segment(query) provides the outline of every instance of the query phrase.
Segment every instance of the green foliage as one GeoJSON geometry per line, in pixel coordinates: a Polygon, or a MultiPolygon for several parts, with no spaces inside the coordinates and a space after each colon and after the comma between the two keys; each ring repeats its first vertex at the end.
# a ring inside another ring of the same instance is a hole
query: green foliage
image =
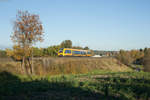
{"type": "Polygon", "coordinates": [[[54,57],[58,55],[57,54],[59,50],[60,46],[58,45],[54,46],[56,45],[52,46],[51,46],[47,48],[43,48],[42,50],[43,56],[50,56],[54,57]]]}
{"type": "Polygon", "coordinates": [[[4,50],[0,50],[0,58],[4,58],[7,57],[6,51],[4,50]]]}
{"type": "Polygon", "coordinates": [[[57,56],[57,54],[59,50],[60,46],[58,45],[53,45],[55,46],[51,46],[46,49],[47,51],[48,52],[44,53],[44,55],[47,54],[45,55],[52,56],[57,56]]]}
{"type": "Polygon", "coordinates": [[[86,50],[89,50],[89,47],[87,46],[82,49],[86,50]]]}
{"type": "Polygon", "coordinates": [[[87,75],[81,76],[64,75],[60,76],[42,77],[36,76],[38,77],[32,77],[32,80],[27,77],[17,76],[7,72],[1,72],[0,75],[0,80],[2,80],[0,83],[0,99],[3,100],[55,100],[146,100],[150,99],[150,73],[146,73],[142,72],[141,73],[133,72],[131,73],[127,72],[117,73],[117,72],[109,74],[110,73],[105,73],[97,75],[90,75],[90,77],[87,77],[87,75]],[[83,80],[84,77],[87,80],[83,80]]]}
{"type": "Polygon", "coordinates": [[[76,49],[83,49],[83,47],[79,46],[74,46],[71,48],[76,49]]]}
{"type": "Polygon", "coordinates": [[[55,46],[50,46],[47,48],[39,48],[35,47],[31,48],[33,49],[33,56],[36,57],[50,56],[53,57],[57,56],[57,54],[59,50],[60,46],[58,45],[53,45],[55,46]]]}
{"type": "Polygon", "coordinates": [[[33,56],[35,57],[39,57],[43,56],[43,52],[41,51],[44,49],[40,48],[34,47],[32,48],[33,52],[33,56]]]}
{"type": "MultiPolygon", "coordinates": [[[[58,52],[60,48],[70,48],[79,49],[83,49],[87,50],[90,48],[86,47],[85,48],[78,46],[72,46],[72,41],[70,40],[64,40],[60,45],[56,45],[50,46],[46,48],[42,48],[34,47],[30,48],[30,50],[27,50],[29,51],[25,53],[28,58],[29,56],[33,55],[33,57],[40,57],[47,56],[56,57],[58,52]]],[[[0,50],[0,55],[1,59],[3,57],[7,57],[9,56],[15,59],[16,60],[21,60],[24,54],[24,52],[22,48],[21,49],[19,45],[15,45],[14,44],[13,49],[0,50]]]]}
{"type": "Polygon", "coordinates": [[[72,48],[72,41],[70,40],[64,40],[60,45],[61,48],[72,48]]]}

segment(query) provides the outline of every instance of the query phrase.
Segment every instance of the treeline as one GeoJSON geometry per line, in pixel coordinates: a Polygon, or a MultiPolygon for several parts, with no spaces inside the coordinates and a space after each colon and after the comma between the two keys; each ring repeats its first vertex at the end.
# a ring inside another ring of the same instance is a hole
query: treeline
{"type": "MultiPolygon", "coordinates": [[[[87,50],[90,48],[86,46],[87,47],[74,46],[72,45],[72,41],[70,40],[64,40],[60,45],[56,45],[50,46],[46,48],[44,48],[32,47],[30,51],[29,50],[29,55],[32,55],[34,57],[46,57],[50,56],[52,57],[56,57],[58,52],[60,48],[67,48],[82,49],[87,50]],[[33,54],[30,54],[31,53],[33,54]]],[[[13,49],[0,50],[0,58],[7,57],[9,56],[17,60],[20,60],[22,56],[22,52],[23,52],[20,48],[20,47],[15,45],[14,47],[13,45],[13,49]]]]}
{"type": "Polygon", "coordinates": [[[47,48],[38,48],[34,47],[33,50],[33,55],[34,57],[38,57],[47,56],[56,57],[58,52],[60,48],[67,48],[82,49],[86,50],[90,49],[86,46],[87,47],[73,46],[72,45],[72,41],[70,40],[65,40],[59,45],[50,46],[47,48]]]}
{"type": "Polygon", "coordinates": [[[121,62],[128,66],[137,65],[142,65],[143,66],[145,71],[150,71],[150,48],[144,48],[146,49],[134,50],[129,51],[121,50],[117,53],[115,57],[121,62]]]}

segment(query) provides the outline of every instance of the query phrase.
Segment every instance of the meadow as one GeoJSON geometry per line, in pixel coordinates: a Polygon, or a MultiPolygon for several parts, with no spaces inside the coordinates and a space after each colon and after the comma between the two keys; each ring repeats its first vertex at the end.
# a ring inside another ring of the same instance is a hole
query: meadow
{"type": "Polygon", "coordinates": [[[8,72],[1,72],[0,75],[0,99],[3,100],[149,100],[150,94],[150,74],[145,72],[121,72],[99,71],[97,70],[92,73],[73,75],[60,75],[40,77],[41,76],[32,76],[32,79],[27,77],[28,76],[16,75],[12,74],[8,72]]]}
{"type": "Polygon", "coordinates": [[[113,58],[100,58],[102,59],[95,58],[89,59],[91,58],[84,58],[80,59],[76,58],[46,58],[42,59],[35,59],[36,63],[34,64],[35,70],[35,75],[31,75],[31,78],[21,72],[20,63],[12,61],[9,59],[6,63],[6,60],[0,63],[0,100],[150,100],[150,73],[141,71],[142,72],[137,72],[124,65],[117,60],[113,58]]]}

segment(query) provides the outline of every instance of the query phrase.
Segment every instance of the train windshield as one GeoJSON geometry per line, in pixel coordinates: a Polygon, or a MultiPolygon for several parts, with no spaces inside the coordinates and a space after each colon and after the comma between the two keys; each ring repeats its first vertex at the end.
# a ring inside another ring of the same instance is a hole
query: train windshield
{"type": "Polygon", "coordinates": [[[63,53],[63,48],[60,48],[59,51],[59,53],[63,53]]]}
{"type": "Polygon", "coordinates": [[[59,53],[62,53],[64,51],[60,50],[59,49],[59,53]]]}

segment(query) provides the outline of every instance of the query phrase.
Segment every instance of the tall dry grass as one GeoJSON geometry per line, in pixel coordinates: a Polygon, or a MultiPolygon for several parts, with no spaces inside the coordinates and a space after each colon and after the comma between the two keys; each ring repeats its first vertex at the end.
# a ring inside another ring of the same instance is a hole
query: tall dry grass
{"type": "MultiPolygon", "coordinates": [[[[77,57],[71,58],[73,57],[65,58],[53,58],[47,57],[49,58],[35,58],[34,61],[34,70],[36,75],[50,75],[67,74],[79,74],[91,72],[93,70],[99,70],[122,71],[129,71],[130,69],[125,65],[119,62],[117,59],[113,58],[83,58],[77,57]]],[[[23,74],[22,70],[21,72],[21,67],[19,62],[11,61],[6,61],[2,63],[0,61],[0,71],[6,70],[10,72],[19,74],[23,74]]]]}

